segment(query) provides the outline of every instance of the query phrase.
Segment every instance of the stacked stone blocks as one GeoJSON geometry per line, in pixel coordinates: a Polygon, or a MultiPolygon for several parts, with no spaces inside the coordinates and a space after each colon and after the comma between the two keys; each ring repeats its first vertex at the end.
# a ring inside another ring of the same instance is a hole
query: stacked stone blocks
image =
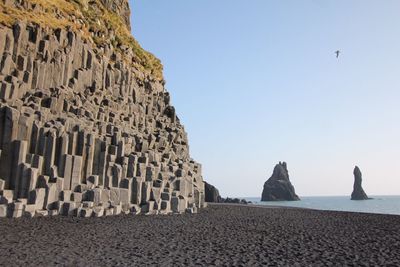
{"type": "Polygon", "coordinates": [[[110,45],[98,47],[83,38],[80,34],[64,29],[44,29],[34,25],[19,23],[12,28],[0,25],[0,217],[42,216],[59,214],[87,217],[96,217],[126,213],[163,214],[187,212],[195,212],[204,205],[204,188],[200,165],[190,158],[186,134],[176,115],[163,82],[152,78],[151,74],[142,72],[128,62],[132,52],[127,48],[124,58],[110,45]]]}

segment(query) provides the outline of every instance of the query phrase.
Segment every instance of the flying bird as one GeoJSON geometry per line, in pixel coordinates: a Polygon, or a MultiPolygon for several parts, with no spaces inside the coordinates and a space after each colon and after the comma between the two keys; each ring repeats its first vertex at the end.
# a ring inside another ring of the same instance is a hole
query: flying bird
{"type": "Polygon", "coordinates": [[[336,58],[340,57],[339,56],[340,52],[338,49],[336,52],[335,50],[336,58]]]}

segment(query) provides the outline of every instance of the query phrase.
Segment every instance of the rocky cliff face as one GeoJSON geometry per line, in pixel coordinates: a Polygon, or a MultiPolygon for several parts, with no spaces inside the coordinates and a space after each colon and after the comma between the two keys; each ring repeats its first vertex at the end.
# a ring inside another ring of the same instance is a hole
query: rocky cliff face
{"type": "Polygon", "coordinates": [[[61,214],[65,215],[98,216],[126,213],[149,213],[194,212],[204,204],[204,187],[200,165],[190,158],[187,136],[170,103],[170,95],[165,89],[161,72],[162,66],[156,58],[143,50],[129,34],[129,8],[127,0],[76,1],[71,3],[64,0],[36,0],[22,1],[0,0],[0,217],[12,217],[61,214]]]}
{"type": "Polygon", "coordinates": [[[300,198],[296,195],[295,190],[289,179],[288,168],[287,170],[287,165],[284,161],[283,163],[279,162],[275,167],[272,176],[265,182],[263,190],[262,195],[261,201],[291,201],[300,200],[300,198]]]}
{"type": "Polygon", "coordinates": [[[362,187],[362,174],[358,166],[355,166],[354,173],[353,171],[354,176],[354,180],[353,191],[351,195],[351,200],[365,200],[369,199],[367,195],[364,191],[362,187]]]}
{"type": "Polygon", "coordinates": [[[214,186],[206,182],[204,182],[205,186],[205,200],[206,202],[215,203],[221,202],[221,197],[219,193],[219,190],[214,186]]]}

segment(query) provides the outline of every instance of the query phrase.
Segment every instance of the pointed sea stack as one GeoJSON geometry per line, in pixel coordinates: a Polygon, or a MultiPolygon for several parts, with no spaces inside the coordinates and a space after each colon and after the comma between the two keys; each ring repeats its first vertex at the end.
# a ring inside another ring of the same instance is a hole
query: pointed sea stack
{"type": "Polygon", "coordinates": [[[351,196],[351,200],[365,200],[370,199],[364,191],[362,187],[362,174],[358,166],[356,166],[353,173],[354,173],[354,180],[353,191],[351,196]]]}
{"type": "Polygon", "coordinates": [[[286,162],[280,163],[275,166],[272,176],[265,182],[263,190],[262,195],[261,201],[296,201],[301,199],[296,195],[295,190],[289,179],[289,176],[286,162]]]}

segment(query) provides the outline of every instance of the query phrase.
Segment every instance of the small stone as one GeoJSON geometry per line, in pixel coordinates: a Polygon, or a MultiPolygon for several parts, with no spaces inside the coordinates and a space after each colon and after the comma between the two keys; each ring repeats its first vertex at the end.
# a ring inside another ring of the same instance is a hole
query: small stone
{"type": "Polygon", "coordinates": [[[82,208],[81,210],[80,208],[79,216],[85,218],[91,217],[93,212],[93,209],[89,208],[82,208]]]}
{"type": "Polygon", "coordinates": [[[35,212],[35,216],[40,217],[49,215],[48,214],[48,210],[36,210],[35,212]]]}
{"type": "Polygon", "coordinates": [[[48,212],[49,217],[50,216],[55,216],[59,215],[59,211],[54,209],[50,210],[48,212]]]}
{"type": "Polygon", "coordinates": [[[72,202],[64,202],[62,206],[61,215],[67,216],[71,216],[75,215],[76,211],[76,203],[72,202]]]}
{"type": "Polygon", "coordinates": [[[5,204],[1,204],[0,207],[0,218],[2,218],[7,217],[8,207],[9,206],[5,204]]]}
{"type": "Polygon", "coordinates": [[[0,192],[0,203],[3,204],[7,204],[12,202],[13,200],[14,194],[13,190],[3,190],[1,191],[0,192]]]}
{"type": "Polygon", "coordinates": [[[96,217],[102,217],[104,214],[104,207],[100,206],[96,206],[98,207],[94,207],[93,210],[93,216],[96,217]]]}
{"type": "Polygon", "coordinates": [[[113,208],[113,215],[117,215],[121,214],[122,210],[122,205],[115,205],[113,208]]]}
{"type": "Polygon", "coordinates": [[[104,216],[109,216],[114,215],[114,209],[112,208],[107,208],[109,209],[105,209],[104,212],[104,216]]]}

